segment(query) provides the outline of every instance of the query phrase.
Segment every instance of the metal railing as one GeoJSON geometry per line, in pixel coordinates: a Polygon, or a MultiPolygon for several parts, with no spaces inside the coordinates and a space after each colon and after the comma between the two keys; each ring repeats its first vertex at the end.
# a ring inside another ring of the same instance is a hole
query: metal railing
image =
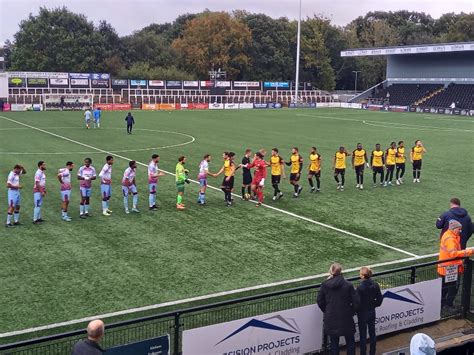
{"type": "MultiPolygon", "coordinates": [[[[263,314],[314,304],[321,284],[317,284],[304,286],[234,299],[144,317],[106,325],[106,332],[101,344],[103,348],[126,344],[169,334],[170,338],[170,354],[181,354],[181,343],[182,331],[263,314]]],[[[30,355],[43,354],[69,354],[74,343],[85,336],[85,330],[79,330],[33,339],[20,341],[0,346],[0,354],[26,354],[30,355]]],[[[435,279],[439,277],[437,270],[438,260],[426,263],[408,266],[376,273],[373,278],[384,289],[435,279]]],[[[468,258],[463,258],[464,268],[464,274],[459,275],[460,292],[456,295],[455,307],[442,310],[441,318],[447,318],[457,316],[465,317],[468,313],[472,312],[474,289],[472,283],[473,262],[468,258]]],[[[360,280],[357,276],[348,278],[356,287],[360,280]]]]}

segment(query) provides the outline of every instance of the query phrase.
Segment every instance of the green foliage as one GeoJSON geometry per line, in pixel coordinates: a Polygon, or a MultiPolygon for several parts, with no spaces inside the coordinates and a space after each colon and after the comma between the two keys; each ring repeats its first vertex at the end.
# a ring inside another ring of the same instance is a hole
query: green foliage
{"type": "MultiPolygon", "coordinates": [[[[96,27],[82,15],[74,14],[64,7],[55,9],[42,8],[37,16],[31,15],[21,23],[13,44],[7,41],[0,51],[7,59],[7,66],[13,70],[66,71],[101,71],[133,77],[150,77],[158,73],[161,78],[176,75],[175,79],[192,78],[206,79],[212,67],[226,69],[231,79],[250,80],[290,80],[294,78],[296,54],[296,22],[283,18],[274,19],[264,14],[255,14],[239,9],[230,14],[206,10],[198,14],[183,14],[170,23],[151,24],[127,36],[121,38],[110,24],[103,21],[96,27]],[[144,70],[140,76],[138,70],[144,70]]],[[[302,20],[301,63],[301,80],[313,82],[313,86],[323,89],[352,89],[354,85],[354,70],[361,70],[359,89],[367,88],[383,80],[386,63],[384,57],[360,58],[341,58],[339,51],[350,48],[418,44],[444,42],[474,41],[474,13],[448,13],[435,20],[425,13],[402,10],[393,12],[374,11],[358,17],[344,27],[336,26],[328,19],[318,15],[302,20]]]]}
{"type": "Polygon", "coordinates": [[[135,62],[131,67],[127,69],[123,69],[119,74],[120,77],[126,79],[144,79],[175,80],[191,80],[196,79],[194,75],[186,72],[174,66],[162,67],[150,67],[149,63],[143,62],[135,62]]]}
{"type": "Polygon", "coordinates": [[[208,71],[212,68],[221,68],[227,71],[228,78],[233,79],[239,78],[240,72],[250,64],[250,60],[246,52],[251,40],[251,35],[248,27],[226,13],[222,12],[206,12],[187,22],[181,37],[174,40],[172,46],[176,51],[184,68],[188,70],[192,70],[202,78],[208,76],[208,71]]]}

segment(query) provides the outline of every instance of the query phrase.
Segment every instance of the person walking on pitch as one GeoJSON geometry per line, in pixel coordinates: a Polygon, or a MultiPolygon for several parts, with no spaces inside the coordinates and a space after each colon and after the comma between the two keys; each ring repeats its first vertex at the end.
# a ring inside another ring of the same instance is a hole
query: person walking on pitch
{"type": "Polygon", "coordinates": [[[395,142],[391,142],[391,143],[390,147],[386,150],[385,156],[386,166],[386,174],[384,184],[384,186],[392,186],[393,175],[394,173],[396,162],[397,147],[395,142]]]}
{"type": "Polygon", "coordinates": [[[380,185],[383,186],[384,180],[384,166],[385,162],[384,157],[384,152],[380,149],[380,145],[381,144],[377,143],[374,151],[372,151],[370,163],[373,173],[373,179],[374,187],[378,186],[377,185],[377,174],[380,174],[380,185]]]}
{"type": "Polygon", "coordinates": [[[274,190],[273,199],[275,201],[283,197],[283,192],[279,189],[279,185],[281,180],[281,177],[285,178],[284,171],[284,161],[279,154],[279,150],[277,148],[273,148],[271,154],[270,160],[268,164],[271,168],[271,180],[272,186],[274,190]]]}
{"type": "Polygon", "coordinates": [[[346,162],[346,158],[350,155],[343,146],[340,146],[338,151],[335,154],[333,162],[334,174],[334,178],[337,183],[337,189],[341,191],[344,191],[345,178],[346,162]],[[339,175],[341,178],[341,180],[339,180],[339,175]]]}
{"type": "Polygon", "coordinates": [[[246,149],[244,157],[243,157],[241,162],[242,170],[242,178],[243,178],[241,190],[241,195],[243,200],[247,200],[246,195],[247,194],[250,196],[252,192],[251,188],[252,180],[252,176],[251,172],[249,168],[245,167],[246,166],[251,163],[251,155],[252,151],[250,149],[246,149]]]}
{"type": "Polygon", "coordinates": [[[356,188],[363,190],[364,176],[364,170],[365,166],[370,167],[368,161],[366,152],[363,147],[361,143],[357,143],[357,147],[352,154],[352,166],[355,171],[357,183],[356,188]]]}
{"type": "Polygon", "coordinates": [[[303,187],[299,185],[299,181],[301,176],[301,172],[303,167],[303,157],[299,153],[298,147],[292,147],[292,154],[289,161],[285,163],[287,166],[291,166],[290,175],[290,184],[292,184],[294,188],[294,192],[293,197],[298,198],[303,188],[303,187]]]}
{"type": "Polygon", "coordinates": [[[396,184],[399,185],[403,184],[403,178],[405,171],[405,160],[406,162],[405,151],[404,142],[399,140],[396,155],[396,184]]]}
{"type": "Polygon", "coordinates": [[[127,123],[127,134],[132,134],[133,126],[135,123],[134,118],[131,113],[132,112],[128,112],[127,117],[126,115],[125,120],[127,123]]]}
{"type": "Polygon", "coordinates": [[[320,192],[320,187],[321,165],[321,155],[317,152],[317,148],[316,147],[312,147],[310,153],[309,160],[310,160],[308,168],[308,181],[311,188],[310,192],[312,193],[316,191],[316,192],[320,192]],[[316,187],[314,186],[313,181],[313,177],[315,177],[316,183],[316,187]]]}

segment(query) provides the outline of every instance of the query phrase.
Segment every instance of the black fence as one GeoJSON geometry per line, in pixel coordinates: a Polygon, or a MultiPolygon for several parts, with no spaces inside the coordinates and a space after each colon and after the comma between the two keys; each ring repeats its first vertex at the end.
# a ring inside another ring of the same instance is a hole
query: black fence
{"type": "MultiPolygon", "coordinates": [[[[107,325],[105,336],[101,343],[103,349],[157,337],[169,334],[170,338],[170,353],[180,355],[182,331],[186,330],[283,310],[314,304],[320,284],[316,284],[257,295],[189,308],[171,312],[158,314],[107,325]]],[[[0,345],[0,354],[26,354],[30,355],[43,354],[69,354],[74,343],[85,337],[85,329],[28,340],[19,341],[4,345],[0,345]]],[[[406,285],[435,279],[439,277],[437,270],[438,261],[403,267],[374,274],[373,279],[377,281],[383,289],[406,285]]],[[[459,291],[456,295],[454,307],[443,308],[441,318],[460,317],[465,317],[474,311],[470,308],[473,304],[474,288],[472,283],[473,263],[469,258],[463,258],[465,272],[459,275],[458,282],[452,283],[453,287],[459,286],[459,291]]],[[[356,286],[361,282],[358,277],[347,278],[356,286]]]]}

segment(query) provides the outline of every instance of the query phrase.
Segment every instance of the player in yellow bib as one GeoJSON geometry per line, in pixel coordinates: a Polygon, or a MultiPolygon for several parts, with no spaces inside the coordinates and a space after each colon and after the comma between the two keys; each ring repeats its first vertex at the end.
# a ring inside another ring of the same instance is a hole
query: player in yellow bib
{"type": "Polygon", "coordinates": [[[298,147],[292,147],[292,154],[290,158],[290,161],[286,162],[286,165],[291,166],[290,175],[290,182],[294,188],[294,192],[293,197],[298,197],[303,189],[299,184],[299,182],[303,165],[303,159],[299,152],[298,147]]]}
{"type": "Polygon", "coordinates": [[[341,191],[345,190],[344,189],[345,177],[346,162],[346,158],[351,155],[346,151],[345,147],[341,146],[340,146],[338,151],[335,154],[333,162],[334,172],[334,178],[338,185],[337,184],[337,189],[341,191]],[[341,179],[339,179],[339,176],[341,176],[341,179]]]}
{"type": "Polygon", "coordinates": [[[389,148],[388,147],[385,154],[386,162],[386,174],[385,179],[384,186],[392,186],[393,174],[395,169],[396,161],[396,157],[397,151],[395,142],[391,142],[391,144],[389,148]]]}
{"type": "Polygon", "coordinates": [[[280,191],[279,186],[282,175],[284,178],[284,162],[282,158],[279,154],[279,150],[277,148],[273,148],[271,154],[270,160],[267,164],[271,167],[271,182],[274,189],[274,193],[273,198],[274,201],[283,197],[283,193],[280,191]]]}
{"type": "Polygon", "coordinates": [[[405,160],[406,162],[405,152],[404,141],[399,141],[398,144],[396,155],[396,184],[399,185],[403,183],[402,179],[404,175],[405,171],[405,160]]]}
{"type": "Polygon", "coordinates": [[[424,153],[426,153],[426,150],[421,140],[415,140],[415,145],[412,149],[410,154],[410,158],[412,163],[413,169],[413,181],[414,183],[418,183],[420,182],[420,178],[422,165],[422,161],[424,153]]]}
{"type": "Polygon", "coordinates": [[[376,182],[377,174],[380,174],[380,185],[383,186],[384,176],[384,167],[385,163],[384,156],[384,152],[380,149],[380,145],[381,144],[377,143],[374,151],[372,151],[371,160],[370,164],[372,168],[373,173],[373,177],[374,187],[378,186],[376,182]]]}
{"type": "Polygon", "coordinates": [[[352,156],[352,167],[354,168],[356,175],[357,183],[356,188],[363,189],[364,173],[364,169],[367,164],[367,168],[369,168],[368,160],[366,151],[363,148],[361,143],[357,143],[357,148],[353,151],[352,156]]]}
{"type": "Polygon", "coordinates": [[[225,195],[225,199],[227,207],[232,207],[232,192],[234,185],[234,177],[236,168],[234,160],[235,153],[231,152],[224,152],[223,155],[224,163],[222,167],[214,176],[218,176],[222,173],[224,173],[224,178],[222,183],[221,188],[225,195]]]}
{"type": "Polygon", "coordinates": [[[311,193],[315,192],[320,192],[320,187],[321,165],[321,155],[317,152],[317,148],[316,147],[312,147],[310,152],[309,161],[310,159],[308,170],[308,181],[311,187],[311,193]],[[313,181],[313,177],[315,177],[316,181],[316,187],[314,187],[313,181]]]}

